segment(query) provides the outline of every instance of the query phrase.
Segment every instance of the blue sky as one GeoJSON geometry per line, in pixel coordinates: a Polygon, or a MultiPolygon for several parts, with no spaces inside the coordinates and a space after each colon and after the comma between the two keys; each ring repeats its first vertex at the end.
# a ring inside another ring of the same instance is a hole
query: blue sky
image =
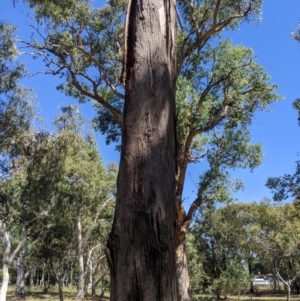
{"type": "MultiPolygon", "coordinates": [[[[291,33],[298,23],[300,18],[300,1],[265,0],[263,7],[263,18],[261,22],[256,24],[243,24],[238,31],[226,34],[232,39],[234,44],[241,44],[253,48],[258,62],[263,66],[271,77],[271,82],[279,86],[279,93],[284,96],[285,100],[273,104],[269,113],[258,113],[255,118],[251,130],[253,141],[262,143],[264,153],[263,164],[252,172],[245,170],[232,172],[233,176],[242,179],[246,188],[235,196],[240,200],[248,202],[261,200],[264,196],[271,197],[270,191],[264,186],[268,176],[279,176],[285,173],[292,173],[300,150],[298,145],[300,130],[297,120],[297,115],[291,104],[296,98],[300,97],[300,44],[292,40],[291,33]]],[[[59,111],[59,106],[63,104],[76,103],[54,89],[60,80],[52,76],[37,75],[26,80],[25,84],[34,88],[40,107],[40,111],[46,120],[46,125],[59,111]]],[[[27,19],[28,13],[25,5],[20,2],[14,8],[10,0],[1,0],[0,19],[13,23],[19,27],[19,37],[23,38],[30,35],[31,30],[28,24],[34,23],[27,19]]],[[[192,202],[196,195],[199,173],[201,165],[191,165],[188,171],[184,194],[187,205],[192,202]]],[[[105,162],[118,161],[118,153],[114,152],[114,146],[105,146],[104,138],[99,137],[100,152],[105,162]]],[[[37,61],[33,61],[28,57],[23,57],[30,72],[35,72],[43,69],[43,65],[37,61]]],[[[82,111],[88,119],[95,115],[90,103],[82,106],[82,111]]]]}

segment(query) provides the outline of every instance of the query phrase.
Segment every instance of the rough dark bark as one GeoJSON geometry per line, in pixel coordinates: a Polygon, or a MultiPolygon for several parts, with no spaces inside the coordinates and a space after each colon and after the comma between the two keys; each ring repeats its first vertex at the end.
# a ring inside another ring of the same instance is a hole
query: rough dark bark
{"type": "Polygon", "coordinates": [[[175,87],[176,45],[175,2],[168,0],[132,0],[129,4],[127,14],[125,42],[125,67],[123,76],[126,91],[124,115],[124,123],[120,164],[117,186],[117,197],[115,214],[112,231],[109,238],[107,252],[111,273],[111,300],[115,301],[124,300],[152,301],[177,300],[176,283],[175,250],[175,229],[176,223],[175,188],[176,162],[175,137],[175,87]]]}

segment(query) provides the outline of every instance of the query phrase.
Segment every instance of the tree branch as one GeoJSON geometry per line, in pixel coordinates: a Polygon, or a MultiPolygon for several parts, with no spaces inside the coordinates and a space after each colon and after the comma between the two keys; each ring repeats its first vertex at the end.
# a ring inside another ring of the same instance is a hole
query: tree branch
{"type": "Polygon", "coordinates": [[[17,246],[13,252],[9,257],[8,262],[9,260],[9,265],[15,257],[23,246],[24,246],[27,240],[27,232],[25,226],[23,226],[22,229],[22,239],[18,244],[17,246]]]}
{"type": "Polygon", "coordinates": [[[125,99],[125,95],[117,91],[116,87],[112,84],[107,75],[107,73],[105,69],[94,56],[90,54],[81,47],[76,46],[76,48],[82,52],[85,55],[93,61],[98,68],[102,71],[104,75],[104,79],[105,83],[109,86],[116,96],[122,99],[125,99]]]}
{"type": "Polygon", "coordinates": [[[92,224],[89,228],[83,240],[82,244],[82,248],[83,250],[85,249],[87,245],[87,241],[89,240],[90,236],[98,221],[98,219],[101,213],[102,213],[106,206],[113,198],[112,197],[108,199],[104,202],[104,203],[100,209],[97,213],[92,224]]]}

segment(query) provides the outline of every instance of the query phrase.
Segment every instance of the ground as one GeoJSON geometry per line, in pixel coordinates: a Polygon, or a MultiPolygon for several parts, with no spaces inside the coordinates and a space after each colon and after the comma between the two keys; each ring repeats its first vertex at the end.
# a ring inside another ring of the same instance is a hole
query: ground
{"type": "MultiPolygon", "coordinates": [[[[282,290],[275,293],[271,290],[259,290],[255,293],[246,293],[238,295],[228,295],[226,301],[282,301],[286,300],[286,291],[282,290]]],[[[9,287],[9,292],[7,297],[7,301],[19,301],[23,300],[28,301],[55,301],[59,300],[58,292],[56,288],[52,287],[47,294],[42,293],[42,288],[37,287],[31,292],[27,292],[26,297],[24,298],[17,297],[15,294],[16,289],[13,285],[9,287]]],[[[64,301],[76,301],[76,288],[71,289],[65,288],[64,293],[64,301]]],[[[193,297],[193,301],[216,301],[215,296],[207,295],[198,295],[193,297]]],[[[87,301],[109,301],[108,292],[106,292],[104,298],[87,296],[85,299],[87,301]]],[[[291,300],[296,301],[300,300],[300,294],[291,293],[291,300]]]]}
{"type": "MultiPolygon", "coordinates": [[[[6,301],[19,301],[23,300],[28,301],[55,301],[59,300],[58,290],[54,287],[50,288],[48,293],[47,294],[43,293],[42,288],[38,287],[34,288],[31,292],[27,291],[25,297],[23,298],[15,295],[16,290],[15,286],[11,285],[13,286],[9,286],[9,289],[6,301]]],[[[64,301],[76,301],[76,288],[71,289],[65,288],[64,291],[64,301]]],[[[104,298],[87,296],[85,299],[87,301],[108,301],[108,295],[106,291],[104,298]]],[[[100,291],[99,294],[100,296],[100,291]]]]}

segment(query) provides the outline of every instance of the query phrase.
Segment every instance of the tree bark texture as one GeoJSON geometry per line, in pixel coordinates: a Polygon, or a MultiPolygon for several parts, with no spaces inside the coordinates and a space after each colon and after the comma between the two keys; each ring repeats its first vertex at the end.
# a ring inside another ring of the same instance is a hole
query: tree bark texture
{"type": "Polygon", "coordinates": [[[175,237],[176,215],[175,192],[176,159],[175,136],[175,91],[176,57],[176,18],[175,3],[171,0],[131,0],[128,6],[125,36],[125,67],[123,77],[125,84],[125,102],[121,157],[117,186],[117,196],[115,214],[112,231],[108,241],[107,256],[111,271],[111,300],[116,301],[122,300],[151,301],[177,301],[175,253],[175,237]]]}
{"type": "Polygon", "coordinates": [[[191,299],[190,281],[189,280],[188,266],[186,250],[186,234],[187,228],[190,224],[186,224],[186,214],[181,201],[181,197],[183,185],[182,185],[180,194],[176,196],[177,219],[176,222],[176,267],[177,287],[178,301],[190,301],[191,299]]]}
{"type": "Polygon", "coordinates": [[[190,284],[188,270],[188,264],[187,260],[186,249],[185,240],[179,244],[176,249],[176,267],[177,285],[178,301],[191,301],[190,284]]]}

